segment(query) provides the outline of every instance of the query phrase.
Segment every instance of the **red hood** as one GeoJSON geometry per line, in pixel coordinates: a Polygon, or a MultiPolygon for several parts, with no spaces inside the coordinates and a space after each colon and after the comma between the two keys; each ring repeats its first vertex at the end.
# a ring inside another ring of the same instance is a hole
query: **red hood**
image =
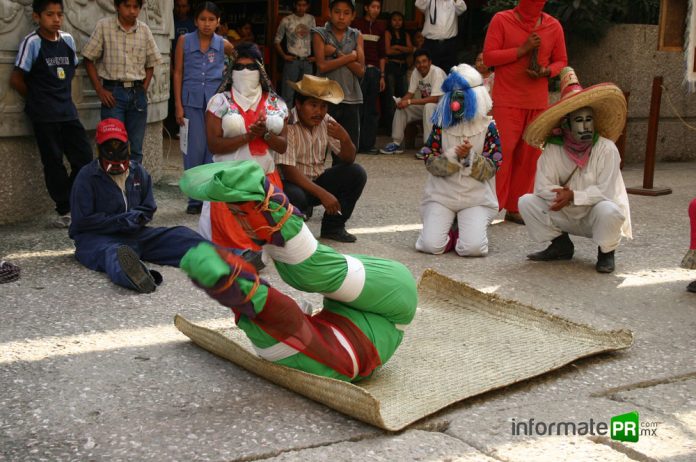
{"type": "Polygon", "coordinates": [[[542,13],[546,0],[520,0],[514,11],[519,15],[524,26],[529,29],[533,29],[542,13]]]}

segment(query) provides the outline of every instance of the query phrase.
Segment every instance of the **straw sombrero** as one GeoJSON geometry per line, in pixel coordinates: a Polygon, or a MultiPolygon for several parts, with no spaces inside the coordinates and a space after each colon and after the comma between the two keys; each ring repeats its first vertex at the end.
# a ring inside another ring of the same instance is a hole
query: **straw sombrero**
{"type": "Polygon", "coordinates": [[[621,134],[626,123],[627,105],[623,92],[615,85],[611,83],[602,83],[583,89],[580,84],[574,70],[570,67],[566,67],[561,72],[561,100],[550,107],[540,114],[529,124],[524,133],[524,140],[532,146],[541,146],[551,134],[553,129],[559,127],[563,118],[571,112],[587,106],[592,107],[594,111],[594,128],[602,136],[613,141],[617,140],[621,134]]]}
{"type": "Polygon", "coordinates": [[[337,82],[324,77],[319,77],[311,75],[305,74],[301,80],[297,82],[288,81],[288,83],[294,90],[303,95],[322,100],[334,104],[338,104],[342,102],[344,98],[344,93],[341,87],[337,82]]]}

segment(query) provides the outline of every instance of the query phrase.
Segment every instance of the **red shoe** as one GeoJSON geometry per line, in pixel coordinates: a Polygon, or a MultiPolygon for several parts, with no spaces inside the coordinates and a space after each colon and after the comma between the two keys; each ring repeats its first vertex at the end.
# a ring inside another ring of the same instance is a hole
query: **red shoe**
{"type": "Polygon", "coordinates": [[[458,234],[458,229],[450,229],[448,236],[449,236],[449,240],[445,247],[444,253],[446,253],[450,252],[455,249],[456,243],[457,242],[459,233],[458,234]]]}

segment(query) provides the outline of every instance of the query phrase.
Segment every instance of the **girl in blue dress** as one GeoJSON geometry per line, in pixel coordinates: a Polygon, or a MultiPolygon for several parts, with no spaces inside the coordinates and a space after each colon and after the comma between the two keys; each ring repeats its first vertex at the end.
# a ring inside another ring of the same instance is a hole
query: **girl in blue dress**
{"type": "MultiPolygon", "coordinates": [[[[214,33],[220,22],[221,11],[215,3],[207,1],[199,4],[193,13],[197,30],[180,36],[176,44],[173,82],[174,88],[176,121],[182,127],[188,119],[187,150],[183,153],[185,170],[212,162],[212,153],[208,150],[204,118],[207,104],[211,97],[215,95],[223,77],[225,56],[234,54],[234,47],[229,41],[214,33]]],[[[186,212],[190,214],[200,214],[202,202],[190,198],[186,212]]]]}

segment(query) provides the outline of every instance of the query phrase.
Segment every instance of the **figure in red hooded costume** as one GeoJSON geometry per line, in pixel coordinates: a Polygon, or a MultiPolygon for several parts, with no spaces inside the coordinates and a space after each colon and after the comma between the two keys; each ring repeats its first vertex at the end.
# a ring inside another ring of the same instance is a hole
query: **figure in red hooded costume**
{"type": "Polygon", "coordinates": [[[523,223],[518,210],[518,197],[532,191],[538,158],[541,152],[538,148],[530,146],[523,141],[522,135],[527,125],[548,106],[548,78],[556,76],[568,64],[563,29],[556,19],[542,11],[546,0],[520,0],[515,8],[497,13],[492,19],[485,39],[483,55],[484,63],[490,67],[495,67],[496,83],[493,89],[493,115],[498,127],[504,160],[496,175],[496,185],[499,207],[506,210],[506,220],[523,223]]]}

